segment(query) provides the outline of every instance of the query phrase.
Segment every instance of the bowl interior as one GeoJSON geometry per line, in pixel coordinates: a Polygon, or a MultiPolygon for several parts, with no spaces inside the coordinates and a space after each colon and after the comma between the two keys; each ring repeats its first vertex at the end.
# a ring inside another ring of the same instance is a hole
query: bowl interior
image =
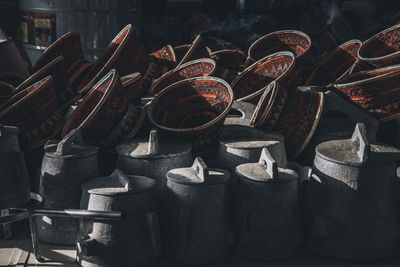
{"type": "Polygon", "coordinates": [[[232,100],[232,95],[227,85],[218,81],[212,80],[199,80],[189,81],[173,85],[157,97],[153,102],[150,114],[154,122],[163,127],[177,129],[188,129],[198,127],[210,122],[227,110],[232,100]]]}
{"type": "Polygon", "coordinates": [[[361,47],[359,53],[363,58],[373,58],[385,56],[400,51],[400,26],[398,26],[383,32],[373,37],[365,42],[361,47]]]}

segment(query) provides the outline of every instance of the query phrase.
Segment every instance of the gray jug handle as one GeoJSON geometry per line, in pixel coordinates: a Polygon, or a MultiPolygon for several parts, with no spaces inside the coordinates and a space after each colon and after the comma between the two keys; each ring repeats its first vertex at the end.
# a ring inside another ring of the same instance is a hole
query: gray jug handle
{"type": "Polygon", "coordinates": [[[189,243],[189,239],[190,233],[189,234],[190,228],[190,222],[191,216],[190,209],[185,207],[183,208],[181,208],[179,212],[179,216],[178,221],[179,219],[178,226],[181,230],[182,228],[181,236],[183,240],[181,245],[181,249],[184,251],[186,251],[188,247],[189,243]]]}
{"type": "Polygon", "coordinates": [[[269,152],[267,148],[264,147],[262,150],[259,160],[259,164],[261,165],[265,165],[266,167],[266,171],[271,178],[273,179],[277,179],[279,178],[278,167],[276,162],[273,158],[269,152]]]}
{"type": "Polygon", "coordinates": [[[196,157],[191,168],[195,170],[196,175],[204,181],[208,178],[209,174],[209,170],[208,167],[204,161],[201,157],[196,157]]]}
{"type": "Polygon", "coordinates": [[[56,151],[56,155],[61,156],[67,154],[71,149],[72,144],[83,144],[83,139],[81,133],[79,129],[73,129],[58,143],[56,151]]]}
{"type": "Polygon", "coordinates": [[[115,169],[111,175],[111,177],[116,178],[118,179],[121,184],[127,192],[132,190],[132,182],[131,184],[130,180],[127,175],[120,170],[119,169],[115,169]]]}
{"type": "Polygon", "coordinates": [[[158,133],[156,129],[152,129],[150,132],[149,136],[148,147],[148,154],[151,155],[155,155],[159,153],[159,138],[158,133]]]}
{"type": "Polygon", "coordinates": [[[370,143],[368,139],[367,132],[365,124],[361,123],[357,123],[351,139],[354,142],[358,142],[359,144],[359,148],[357,152],[359,158],[361,163],[365,163],[368,160],[370,151],[370,143]]]}
{"type": "Polygon", "coordinates": [[[151,245],[156,256],[156,257],[160,257],[161,255],[161,236],[160,232],[159,219],[157,213],[153,212],[150,212],[146,214],[146,220],[149,231],[150,237],[151,245]]]}
{"type": "Polygon", "coordinates": [[[246,202],[240,203],[239,212],[240,227],[239,225],[240,232],[239,239],[243,241],[248,239],[250,226],[249,225],[249,217],[250,213],[246,202]]]}

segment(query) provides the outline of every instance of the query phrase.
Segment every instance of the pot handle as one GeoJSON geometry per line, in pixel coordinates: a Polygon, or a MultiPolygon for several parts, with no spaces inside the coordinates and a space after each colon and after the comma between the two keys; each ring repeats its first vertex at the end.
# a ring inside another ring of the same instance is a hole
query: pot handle
{"type": "Polygon", "coordinates": [[[363,163],[367,161],[369,157],[370,149],[370,143],[368,139],[367,132],[365,124],[361,123],[357,123],[351,139],[354,142],[358,142],[359,144],[359,148],[357,152],[359,158],[361,163],[363,163]]]}
{"type": "Polygon", "coordinates": [[[155,254],[157,257],[161,256],[161,236],[160,232],[159,219],[157,213],[153,212],[150,212],[146,214],[146,222],[149,230],[151,245],[155,254]]]}
{"type": "Polygon", "coordinates": [[[182,242],[181,247],[183,251],[186,251],[189,244],[189,240],[190,222],[191,212],[190,214],[190,209],[186,207],[185,207],[181,209],[180,208],[179,217],[179,226],[181,230],[182,231],[180,235],[182,239],[182,242]]]}
{"type": "Polygon", "coordinates": [[[116,178],[118,179],[121,184],[127,192],[132,190],[132,184],[129,179],[127,175],[122,172],[121,170],[117,169],[115,169],[111,175],[111,177],[116,178]]]}
{"type": "Polygon", "coordinates": [[[81,133],[79,129],[73,129],[58,143],[56,151],[56,155],[62,156],[63,155],[64,155],[70,151],[73,143],[76,144],[83,144],[83,139],[81,133]]]}
{"type": "Polygon", "coordinates": [[[148,154],[151,155],[155,155],[159,153],[159,142],[158,133],[156,129],[152,129],[150,132],[149,136],[148,147],[148,154]]]}
{"type": "Polygon", "coordinates": [[[268,174],[272,179],[277,179],[279,178],[278,167],[276,162],[273,158],[269,152],[267,148],[264,147],[262,150],[259,160],[259,164],[265,166],[266,166],[266,171],[268,174]]]}
{"type": "Polygon", "coordinates": [[[196,175],[204,181],[208,178],[209,174],[209,170],[208,167],[204,161],[201,157],[196,157],[191,168],[195,170],[196,175]]]}

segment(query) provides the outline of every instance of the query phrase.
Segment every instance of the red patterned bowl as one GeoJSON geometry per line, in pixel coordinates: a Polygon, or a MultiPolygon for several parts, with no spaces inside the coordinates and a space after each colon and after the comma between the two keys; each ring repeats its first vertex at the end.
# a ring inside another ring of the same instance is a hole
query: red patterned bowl
{"type": "Polygon", "coordinates": [[[338,47],[323,60],[314,70],[306,82],[306,85],[327,86],[331,84],[342,77],[351,66],[353,65],[357,58],[358,51],[362,44],[363,43],[359,40],[354,39],[344,43],[338,47]]]}
{"type": "Polygon", "coordinates": [[[133,73],[120,78],[122,86],[121,90],[123,90],[124,94],[126,94],[130,103],[135,103],[139,101],[142,96],[146,93],[146,91],[142,85],[142,77],[140,73],[133,73]]]}
{"type": "Polygon", "coordinates": [[[82,46],[79,33],[73,32],[68,32],[59,38],[47,48],[35,64],[34,69],[35,72],[39,71],[40,69],[44,67],[57,57],[60,56],[64,56],[66,69],[64,70],[66,78],[69,81],[76,71],[79,71],[83,65],[87,64],[88,62],[85,58],[82,50],[82,46]]]}
{"type": "Polygon", "coordinates": [[[115,129],[101,142],[104,147],[108,147],[112,148],[124,141],[132,139],[140,129],[144,120],[145,114],[146,114],[143,109],[140,105],[134,105],[130,104],[121,120],[115,129]]]}
{"type": "Polygon", "coordinates": [[[264,91],[266,86],[272,81],[282,79],[287,79],[292,73],[295,63],[295,57],[293,53],[286,51],[282,52],[278,52],[267,56],[258,61],[247,68],[231,83],[232,89],[237,100],[250,102],[256,104],[264,91]]]}
{"type": "Polygon", "coordinates": [[[223,79],[230,83],[237,77],[240,70],[243,64],[245,63],[246,57],[243,51],[235,49],[228,49],[216,51],[211,53],[210,56],[216,63],[217,67],[213,75],[214,76],[223,79]]]}
{"type": "Polygon", "coordinates": [[[192,43],[186,53],[178,64],[177,67],[181,66],[181,65],[193,60],[195,60],[201,58],[209,58],[210,56],[210,51],[206,46],[203,40],[202,39],[201,35],[198,35],[192,43]]]}
{"type": "MultiPolygon", "coordinates": [[[[369,110],[376,110],[400,100],[400,69],[396,66],[392,72],[387,73],[387,68],[383,68],[384,74],[370,78],[354,81],[350,80],[349,82],[338,84],[334,84],[335,88],[343,93],[352,101],[364,109],[369,110]]],[[[361,73],[360,77],[365,76],[365,73],[361,73]]]]}
{"type": "Polygon", "coordinates": [[[166,66],[169,68],[171,68],[175,66],[177,62],[177,59],[174,50],[171,45],[166,45],[160,49],[150,54],[150,55],[153,59],[156,62],[166,66]]]}
{"type": "Polygon", "coordinates": [[[335,84],[339,84],[348,83],[359,81],[375,77],[378,77],[383,75],[392,73],[396,72],[400,70],[400,64],[396,64],[398,65],[393,65],[380,68],[376,68],[371,70],[366,70],[354,73],[351,74],[350,77],[344,77],[335,82],[335,84]]]}
{"type": "MultiPolygon", "coordinates": [[[[275,106],[281,104],[277,100],[272,106],[269,113],[271,120],[276,120],[271,130],[279,132],[284,136],[288,159],[293,159],[301,153],[310,141],[316,129],[322,114],[324,99],[323,93],[317,92],[306,93],[298,90],[294,90],[288,94],[285,105],[281,111],[275,106]],[[274,115],[274,113],[280,116],[277,119],[274,115]]],[[[280,91],[285,90],[278,81],[275,86],[270,90],[276,90],[278,94],[280,91]]]]}
{"type": "Polygon", "coordinates": [[[183,45],[177,46],[173,48],[176,57],[176,61],[178,62],[181,62],[183,58],[191,46],[191,44],[187,44],[183,45]]]}
{"type": "Polygon", "coordinates": [[[193,141],[201,139],[217,131],[223,124],[225,118],[230,110],[233,100],[233,93],[230,87],[225,81],[218,78],[210,77],[198,77],[185,80],[172,84],[157,95],[152,102],[149,109],[149,117],[151,122],[159,128],[169,133],[186,137],[193,141]]]}
{"type": "Polygon", "coordinates": [[[29,130],[56,111],[58,106],[53,79],[49,76],[48,76],[14,96],[5,103],[4,108],[0,113],[0,123],[7,125],[15,126],[19,128],[21,133],[23,133],[29,130]]]}
{"type": "Polygon", "coordinates": [[[115,128],[119,121],[121,115],[125,110],[128,101],[127,96],[121,89],[122,85],[117,71],[113,69],[98,82],[82,101],[67,122],[63,130],[62,135],[64,136],[74,128],[80,128],[83,136],[87,139],[93,141],[98,141],[103,139],[115,128]]]}
{"type": "Polygon", "coordinates": [[[209,76],[213,75],[213,73],[216,67],[216,63],[211,59],[204,58],[188,62],[168,72],[163,75],[155,82],[151,88],[152,93],[156,95],[168,86],[176,82],[186,79],[192,78],[194,77],[209,76]]]}
{"type": "Polygon", "coordinates": [[[133,26],[130,24],[123,28],[120,32],[111,42],[104,52],[94,64],[89,72],[78,87],[78,92],[85,92],[90,90],[98,81],[101,78],[105,75],[112,69],[116,69],[121,76],[136,72],[144,73],[147,67],[147,54],[143,44],[133,26]]]}
{"type": "Polygon", "coordinates": [[[399,63],[400,57],[400,23],[376,34],[369,39],[365,41],[361,47],[358,52],[358,56],[361,61],[359,67],[355,67],[355,72],[376,67],[382,67],[399,63]]]}
{"type": "Polygon", "coordinates": [[[248,57],[245,66],[248,66],[270,54],[277,52],[284,51],[289,51],[293,53],[296,57],[297,62],[302,57],[307,54],[311,46],[311,41],[308,35],[300,31],[292,30],[283,30],[270,33],[260,38],[251,45],[248,52],[248,57]]]}

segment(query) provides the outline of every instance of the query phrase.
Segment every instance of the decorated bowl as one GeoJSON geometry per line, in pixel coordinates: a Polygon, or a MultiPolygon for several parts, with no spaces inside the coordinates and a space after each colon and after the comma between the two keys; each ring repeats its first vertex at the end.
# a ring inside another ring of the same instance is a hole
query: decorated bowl
{"type": "Polygon", "coordinates": [[[295,57],[293,53],[286,51],[282,52],[278,52],[267,56],[258,61],[247,68],[231,83],[232,89],[237,100],[250,102],[256,104],[260,98],[266,87],[271,82],[275,80],[286,80],[291,76],[295,63],[295,57]]]}
{"type": "Polygon", "coordinates": [[[190,61],[195,60],[201,58],[209,58],[210,56],[210,51],[205,44],[200,34],[194,40],[182,58],[179,62],[177,66],[178,67],[190,61]]]}
{"type": "Polygon", "coordinates": [[[98,141],[103,139],[115,128],[119,121],[120,117],[126,109],[128,101],[127,96],[122,89],[122,87],[119,75],[117,71],[113,69],[99,81],[87,95],[79,105],[67,122],[63,130],[62,135],[64,136],[74,128],[80,128],[84,138],[91,141],[98,141]]]}
{"type": "Polygon", "coordinates": [[[98,81],[101,78],[105,75],[112,69],[116,69],[121,76],[136,72],[144,73],[147,67],[147,54],[143,44],[133,26],[130,24],[125,26],[112,41],[100,57],[95,61],[93,66],[81,83],[78,88],[78,92],[86,92],[92,89],[92,88],[98,81]]]}
{"type": "Polygon", "coordinates": [[[149,118],[152,123],[159,128],[171,134],[184,136],[193,141],[201,139],[214,133],[222,126],[225,118],[230,110],[233,100],[233,93],[229,85],[223,80],[213,77],[196,77],[174,83],[160,92],[154,99],[149,108],[149,118]]]}
{"type": "Polygon", "coordinates": [[[216,63],[216,69],[213,76],[218,77],[225,80],[230,83],[237,77],[239,72],[241,71],[241,67],[245,64],[246,57],[242,50],[232,49],[222,50],[216,51],[211,53],[210,56],[216,63]]]}
{"type": "Polygon", "coordinates": [[[151,92],[156,95],[157,94],[170,85],[174,83],[182,80],[189,79],[194,77],[209,76],[213,75],[213,73],[216,67],[216,63],[211,59],[205,58],[201,58],[203,59],[194,60],[186,63],[168,72],[163,75],[155,82],[151,88],[151,92]]]}
{"type": "Polygon", "coordinates": [[[139,101],[142,96],[146,93],[146,91],[142,85],[142,75],[139,73],[131,73],[133,74],[126,75],[122,77],[121,76],[121,80],[122,88],[121,88],[127,96],[130,103],[135,103],[139,101]]]}

